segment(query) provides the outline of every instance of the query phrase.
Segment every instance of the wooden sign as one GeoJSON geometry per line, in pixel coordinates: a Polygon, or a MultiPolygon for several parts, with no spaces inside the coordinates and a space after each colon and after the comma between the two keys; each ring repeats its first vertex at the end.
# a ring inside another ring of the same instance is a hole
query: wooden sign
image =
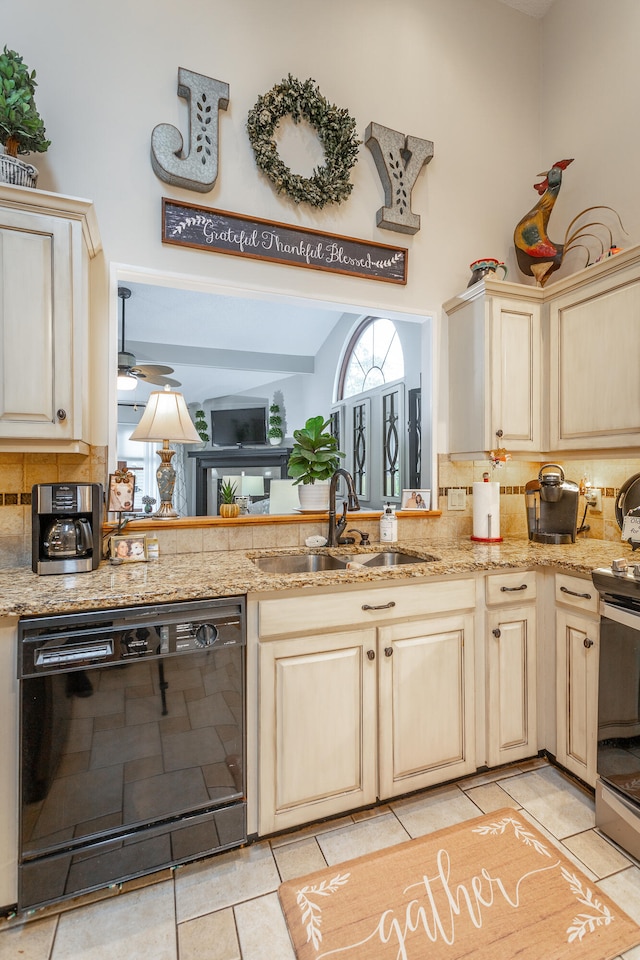
{"type": "Polygon", "coordinates": [[[221,253],[400,284],[406,284],[408,249],[324,233],[309,229],[175,201],[163,197],[162,218],[162,241],[167,243],[221,253]]]}

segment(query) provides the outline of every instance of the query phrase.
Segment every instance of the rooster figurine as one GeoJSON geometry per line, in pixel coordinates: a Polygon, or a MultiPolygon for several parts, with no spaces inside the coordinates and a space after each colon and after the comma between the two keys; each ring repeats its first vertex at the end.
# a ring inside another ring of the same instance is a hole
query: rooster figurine
{"type": "MultiPolygon", "coordinates": [[[[545,178],[533,186],[541,196],[539,201],[518,223],[514,232],[514,241],[518,266],[523,273],[534,278],[540,286],[544,286],[552,273],[559,269],[568,250],[581,247],[587,252],[587,264],[592,253],[584,241],[589,238],[596,241],[602,254],[606,246],[599,235],[589,232],[587,228],[599,228],[608,235],[608,247],[613,243],[610,229],[599,221],[584,223],[571,233],[571,229],[582,216],[592,210],[613,209],[602,205],[586,208],[572,220],[567,229],[563,243],[554,243],[549,237],[547,231],[548,222],[562,184],[562,175],[573,159],[558,160],[547,172],[537,175],[545,178]]],[[[621,226],[620,217],[612,210],[621,226]]]]}
{"type": "Polygon", "coordinates": [[[514,230],[514,240],[518,265],[522,272],[535,278],[542,287],[549,277],[561,264],[564,253],[564,244],[554,244],[547,235],[547,225],[561,186],[563,172],[574,159],[557,161],[547,172],[537,175],[545,178],[533,186],[542,197],[538,202],[520,221],[514,230]]]}

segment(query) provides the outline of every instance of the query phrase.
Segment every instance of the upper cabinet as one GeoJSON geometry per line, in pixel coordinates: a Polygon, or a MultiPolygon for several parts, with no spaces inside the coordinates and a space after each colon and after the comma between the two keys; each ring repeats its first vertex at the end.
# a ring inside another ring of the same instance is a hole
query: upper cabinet
{"type": "Polygon", "coordinates": [[[474,285],[444,305],[449,321],[449,450],[451,454],[483,456],[484,451],[504,447],[508,450],[532,453],[542,450],[542,370],[541,291],[502,281],[484,280],[474,285]]]}
{"type": "Polygon", "coordinates": [[[640,247],[635,247],[584,271],[549,289],[550,369],[550,447],[555,450],[620,450],[640,444],[640,378],[637,373],[640,354],[640,247]]]}
{"type": "Polygon", "coordinates": [[[0,184],[0,407],[0,450],[85,452],[89,441],[89,261],[102,249],[92,204],[88,201],[0,184]]]}
{"type": "Polygon", "coordinates": [[[502,446],[512,453],[547,454],[572,450],[591,454],[606,450],[623,452],[640,444],[640,378],[636,375],[640,345],[640,246],[636,246],[541,289],[492,279],[481,281],[443,306],[448,318],[449,350],[449,452],[453,455],[482,458],[490,450],[502,446]]]}

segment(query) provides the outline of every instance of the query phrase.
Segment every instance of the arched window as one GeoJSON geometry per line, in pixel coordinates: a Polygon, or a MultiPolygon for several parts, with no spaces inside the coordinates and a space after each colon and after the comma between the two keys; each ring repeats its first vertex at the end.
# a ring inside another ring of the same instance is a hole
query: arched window
{"type": "Polygon", "coordinates": [[[402,379],[404,375],[404,358],[401,344],[393,321],[385,318],[368,317],[356,328],[345,350],[338,381],[337,400],[339,401],[373,389],[391,381],[402,379]]]}

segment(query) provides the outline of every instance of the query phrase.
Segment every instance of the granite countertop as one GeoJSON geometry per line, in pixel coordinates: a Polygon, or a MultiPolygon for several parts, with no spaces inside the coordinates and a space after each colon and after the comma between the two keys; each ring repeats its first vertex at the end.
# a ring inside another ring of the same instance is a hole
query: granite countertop
{"type": "Polygon", "coordinates": [[[470,540],[448,541],[406,541],[393,544],[374,544],[365,548],[326,548],[322,551],[339,555],[365,553],[389,549],[438,558],[431,561],[394,567],[361,568],[300,574],[276,575],[260,571],[250,558],[288,553],[319,552],[311,550],[254,550],[185,554],[162,557],[155,561],[115,565],[105,560],[96,571],[68,575],[38,576],[25,567],[0,572],[0,617],[46,615],[136,605],[211,598],[310,587],[327,587],[364,584],[382,580],[405,581],[470,573],[486,570],[525,567],[550,567],[570,573],[589,575],[592,569],[610,565],[613,559],[624,556],[630,560],[632,553],[628,543],[587,539],[564,545],[531,544],[528,540],[507,538],[500,544],[481,544],[470,540]]]}

